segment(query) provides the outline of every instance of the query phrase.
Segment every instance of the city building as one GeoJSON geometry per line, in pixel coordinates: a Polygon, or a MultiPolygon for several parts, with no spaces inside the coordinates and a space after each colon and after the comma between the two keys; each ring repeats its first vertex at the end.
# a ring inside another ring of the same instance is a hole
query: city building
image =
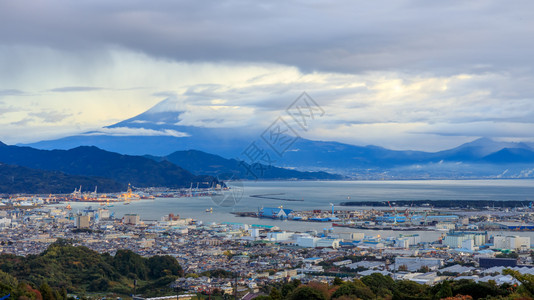
{"type": "Polygon", "coordinates": [[[140,223],[140,216],[137,214],[125,214],[123,218],[123,223],[125,224],[132,225],[136,225],[140,223]]]}
{"type": "Polygon", "coordinates": [[[516,235],[512,236],[506,236],[498,235],[493,237],[493,248],[498,249],[507,249],[521,251],[526,251],[530,249],[530,237],[521,237],[516,235]]]}
{"type": "Polygon", "coordinates": [[[331,248],[335,249],[339,248],[341,240],[341,239],[326,238],[322,238],[317,241],[316,246],[318,248],[331,248]]]}
{"type": "Polygon", "coordinates": [[[486,244],[486,236],[487,236],[486,232],[449,232],[443,240],[443,244],[451,248],[462,248],[464,240],[473,240],[473,245],[476,247],[486,244]]]}
{"type": "Polygon", "coordinates": [[[308,236],[299,236],[298,238],[297,236],[296,244],[301,247],[312,248],[313,248],[317,247],[317,243],[320,239],[320,238],[308,236]]]}
{"type": "Polygon", "coordinates": [[[76,227],[81,229],[84,228],[89,228],[90,226],[90,216],[86,215],[80,215],[76,217],[76,224],[75,222],[76,227]]]}
{"type": "Polygon", "coordinates": [[[480,257],[479,260],[479,264],[481,268],[489,268],[501,266],[508,267],[513,267],[517,266],[517,259],[509,258],[488,258],[480,257]]]}
{"type": "Polygon", "coordinates": [[[424,267],[428,268],[430,270],[435,270],[443,266],[443,259],[439,258],[435,258],[413,257],[397,257],[395,259],[394,268],[398,270],[404,268],[408,271],[415,271],[419,270],[424,267]]]}
{"type": "Polygon", "coordinates": [[[284,209],[282,207],[278,208],[262,208],[259,213],[259,217],[269,218],[278,219],[286,219],[290,216],[289,215],[294,211],[290,209],[284,209]]]}

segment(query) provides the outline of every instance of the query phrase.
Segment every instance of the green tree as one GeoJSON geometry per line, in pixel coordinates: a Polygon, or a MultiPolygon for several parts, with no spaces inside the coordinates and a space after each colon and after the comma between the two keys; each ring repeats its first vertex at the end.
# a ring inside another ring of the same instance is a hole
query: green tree
{"type": "Polygon", "coordinates": [[[301,286],[296,289],[290,294],[289,299],[290,300],[327,300],[325,296],[320,292],[307,286],[301,286]]]}
{"type": "Polygon", "coordinates": [[[293,291],[298,287],[301,285],[301,281],[297,279],[296,279],[284,284],[281,288],[281,293],[283,298],[285,298],[293,291]]]}
{"type": "Polygon", "coordinates": [[[145,258],[144,258],[130,250],[118,250],[115,255],[113,259],[113,264],[118,271],[125,275],[129,277],[135,277],[144,280],[148,279],[148,275],[149,271],[145,263],[145,258]]]}
{"type": "Polygon", "coordinates": [[[504,296],[512,292],[501,288],[496,285],[494,281],[493,283],[487,282],[479,282],[477,283],[471,280],[461,280],[455,283],[450,287],[452,287],[453,296],[458,294],[463,295],[469,295],[473,297],[473,299],[489,298],[493,297],[504,296]]]}
{"type": "Polygon", "coordinates": [[[4,284],[8,285],[12,287],[16,287],[18,285],[18,281],[16,278],[9,274],[1,270],[0,271],[0,282],[4,284]]]}
{"type": "Polygon", "coordinates": [[[67,291],[63,286],[60,291],[60,294],[63,300],[67,300],[68,296],[67,295],[67,291]]]}
{"type": "Polygon", "coordinates": [[[22,299],[41,300],[42,296],[39,290],[35,289],[34,289],[29,285],[26,283],[22,283],[22,282],[17,285],[17,286],[13,296],[13,299],[22,299]]]}
{"type": "Polygon", "coordinates": [[[139,288],[152,288],[155,292],[169,293],[169,285],[183,272],[181,267],[175,259],[169,256],[160,256],[147,259],[129,250],[118,250],[115,256],[107,254],[100,254],[86,247],[72,245],[70,241],[61,239],[47,247],[45,251],[38,255],[29,255],[25,258],[9,254],[0,254],[0,295],[12,293],[14,299],[21,297],[26,300],[44,297],[44,299],[62,300],[66,299],[67,289],[73,293],[98,292],[109,292],[123,295],[130,294],[133,286],[133,279],[137,278],[142,280],[139,288]],[[35,289],[25,284],[20,284],[16,278],[41,288],[35,289]]]}
{"type": "Polygon", "coordinates": [[[368,299],[374,299],[375,296],[371,289],[367,286],[361,281],[356,279],[352,282],[345,282],[336,290],[332,296],[332,298],[337,298],[343,296],[355,296],[361,299],[367,300],[368,299]]]}
{"type": "Polygon", "coordinates": [[[422,273],[426,273],[430,272],[430,268],[427,266],[423,266],[417,271],[422,273]]]}
{"type": "Polygon", "coordinates": [[[296,287],[295,285],[291,283],[287,283],[282,286],[281,291],[282,296],[285,297],[289,295],[290,293],[296,289],[296,287]]]}
{"type": "Polygon", "coordinates": [[[13,292],[18,284],[18,280],[14,277],[9,274],[4,272],[0,270],[0,297],[13,293],[13,292]]]}
{"type": "Polygon", "coordinates": [[[280,291],[275,287],[273,287],[270,292],[269,295],[270,298],[274,300],[280,300],[282,299],[282,295],[280,291]]]}
{"type": "Polygon", "coordinates": [[[441,299],[449,297],[452,297],[453,295],[452,289],[450,284],[449,281],[445,281],[438,285],[439,288],[437,292],[434,297],[434,299],[441,299]]]}
{"type": "Polygon", "coordinates": [[[88,288],[89,291],[97,292],[106,291],[110,288],[110,281],[104,278],[100,278],[97,278],[90,282],[90,284],[88,288]]]}
{"type": "Polygon", "coordinates": [[[398,271],[408,271],[408,269],[407,265],[401,265],[398,267],[398,271]]]}
{"type": "Polygon", "coordinates": [[[171,275],[179,276],[183,276],[183,271],[181,267],[175,258],[166,254],[165,256],[153,256],[148,259],[147,263],[147,267],[149,271],[149,276],[151,279],[155,279],[166,276],[171,275]]]}
{"type": "Polygon", "coordinates": [[[509,253],[501,253],[496,255],[496,258],[515,258],[515,259],[519,258],[519,254],[515,252],[511,252],[509,253]]]}
{"type": "Polygon", "coordinates": [[[432,299],[428,294],[428,287],[424,285],[411,281],[405,280],[395,282],[395,287],[393,291],[393,300],[421,300],[432,299]]]}
{"type": "Polygon", "coordinates": [[[506,269],[502,271],[504,275],[510,275],[520,282],[524,291],[524,293],[531,297],[534,297],[534,275],[528,274],[522,274],[515,270],[507,269],[506,269]]]}
{"type": "Polygon", "coordinates": [[[201,273],[201,276],[205,276],[213,278],[230,278],[234,277],[234,274],[231,272],[226,270],[220,269],[214,269],[216,270],[206,271],[201,273]]]}
{"type": "Polygon", "coordinates": [[[342,285],[344,281],[340,278],[336,276],[334,279],[333,284],[337,286],[342,285]]]}
{"type": "Polygon", "coordinates": [[[385,276],[379,273],[374,273],[367,276],[362,277],[361,280],[367,287],[369,287],[376,296],[384,298],[390,297],[395,287],[395,281],[389,276],[385,276]]]}
{"type": "Polygon", "coordinates": [[[44,300],[56,300],[56,298],[54,292],[50,286],[46,283],[43,283],[39,288],[40,294],[41,292],[42,298],[44,300]]]}

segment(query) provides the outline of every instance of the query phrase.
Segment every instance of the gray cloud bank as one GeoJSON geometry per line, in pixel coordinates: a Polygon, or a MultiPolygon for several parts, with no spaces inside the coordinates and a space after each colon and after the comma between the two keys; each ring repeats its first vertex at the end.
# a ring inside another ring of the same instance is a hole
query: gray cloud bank
{"type": "Polygon", "coordinates": [[[180,61],[204,61],[271,62],[296,66],[305,71],[319,70],[352,73],[381,70],[402,70],[406,72],[449,73],[473,73],[507,69],[531,69],[534,20],[531,16],[534,3],[529,1],[339,1],[335,2],[307,1],[160,1],[156,3],[141,1],[91,1],[75,2],[53,0],[44,2],[22,1],[0,1],[0,36],[3,44],[41,46],[69,50],[89,51],[109,47],[125,48],[143,52],[151,56],[180,61]]]}

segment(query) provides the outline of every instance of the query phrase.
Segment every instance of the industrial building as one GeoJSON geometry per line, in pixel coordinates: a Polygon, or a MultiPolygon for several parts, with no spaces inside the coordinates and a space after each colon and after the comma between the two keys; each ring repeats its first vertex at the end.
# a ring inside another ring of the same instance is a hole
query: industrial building
{"type": "Polygon", "coordinates": [[[479,260],[479,264],[481,268],[489,268],[502,266],[505,267],[513,267],[517,266],[517,259],[509,258],[488,258],[480,257],[479,260]]]}
{"type": "Polygon", "coordinates": [[[90,216],[86,215],[78,215],[76,218],[76,222],[75,224],[76,228],[82,229],[85,228],[89,228],[90,226],[90,216]]]}
{"type": "Polygon", "coordinates": [[[464,241],[469,240],[473,240],[473,247],[478,247],[486,244],[487,240],[487,232],[454,232],[454,231],[447,234],[443,240],[443,244],[451,248],[463,248],[465,244],[464,241]]]}
{"type": "Polygon", "coordinates": [[[137,214],[125,214],[123,218],[123,223],[125,224],[132,225],[136,225],[140,223],[140,216],[137,214]]]}
{"type": "Polygon", "coordinates": [[[395,260],[394,267],[397,271],[401,266],[405,266],[407,271],[416,271],[424,267],[426,267],[431,270],[435,270],[443,266],[443,259],[437,258],[410,257],[396,257],[395,260]]]}
{"type": "Polygon", "coordinates": [[[506,236],[498,235],[493,237],[493,248],[498,249],[507,249],[519,251],[526,251],[530,249],[530,237],[521,237],[516,235],[512,236],[506,236]]]}
{"type": "Polygon", "coordinates": [[[258,216],[261,217],[265,218],[282,219],[286,219],[290,216],[289,215],[294,211],[290,209],[276,208],[269,208],[265,207],[267,208],[262,208],[259,212],[258,216]]]}

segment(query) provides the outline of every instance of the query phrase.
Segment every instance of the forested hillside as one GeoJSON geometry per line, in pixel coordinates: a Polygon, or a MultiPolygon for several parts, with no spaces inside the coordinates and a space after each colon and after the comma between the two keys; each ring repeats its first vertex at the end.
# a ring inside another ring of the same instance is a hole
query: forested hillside
{"type": "MultiPolygon", "coordinates": [[[[44,293],[48,288],[56,300],[65,299],[66,292],[75,294],[96,293],[114,293],[122,295],[133,294],[134,280],[137,280],[137,291],[146,295],[164,293],[168,292],[169,284],[183,274],[182,268],[172,256],[156,256],[145,258],[128,250],[120,250],[113,256],[107,253],[101,254],[82,246],[73,246],[65,240],[59,240],[50,245],[48,249],[41,254],[22,257],[6,254],[0,255],[0,297],[11,293],[16,299],[27,294],[44,293]],[[36,288],[32,288],[25,283],[29,283],[36,288]],[[44,287],[37,290],[36,287],[44,287]]],[[[39,299],[32,297],[28,297],[32,299],[39,299]]]]}

